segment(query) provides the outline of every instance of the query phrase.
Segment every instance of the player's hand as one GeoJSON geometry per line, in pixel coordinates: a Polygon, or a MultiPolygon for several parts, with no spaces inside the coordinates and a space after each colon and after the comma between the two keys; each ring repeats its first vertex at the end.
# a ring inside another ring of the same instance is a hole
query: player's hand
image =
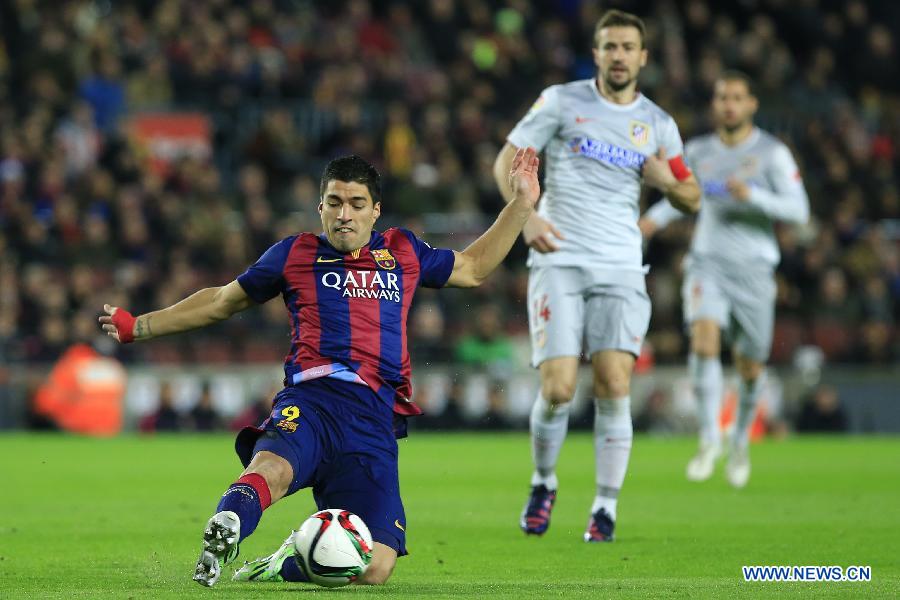
{"type": "Polygon", "coordinates": [[[638,222],[638,226],[640,230],[642,236],[645,240],[649,240],[655,234],[658,229],[656,222],[646,217],[641,217],[638,222]]]}
{"type": "Polygon", "coordinates": [[[652,155],[647,157],[643,165],[642,174],[644,183],[665,193],[668,189],[677,184],[677,180],[672,172],[671,168],[666,157],[666,152],[665,147],[660,146],[656,155],[652,155]]]}
{"type": "Polygon", "coordinates": [[[104,332],[111,337],[122,344],[133,342],[135,338],[134,329],[136,320],[134,316],[126,310],[105,303],[104,310],[107,314],[99,317],[99,321],[104,332]]]}
{"type": "Polygon", "coordinates": [[[518,149],[513,159],[508,177],[509,186],[513,193],[513,201],[525,201],[531,208],[535,206],[540,196],[540,187],[538,179],[539,158],[534,148],[529,147],[518,149]]]}
{"type": "Polygon", "coordinates": [[[747,202],[750,197],[750,187],[744,182],[732,177],[727,180],[726,185],[729,192],[734,199],[740,202],[747,202]]]}
{"type": "Polygon", "coordinates": [[[562,233],[550,222],[535,213],[529,219],[523,228],[523,238],[526,244],[530,247],[541,253],[548,253],[557,251],[559,247],[554,239],[562,240],[565,239],[562,233]]]}

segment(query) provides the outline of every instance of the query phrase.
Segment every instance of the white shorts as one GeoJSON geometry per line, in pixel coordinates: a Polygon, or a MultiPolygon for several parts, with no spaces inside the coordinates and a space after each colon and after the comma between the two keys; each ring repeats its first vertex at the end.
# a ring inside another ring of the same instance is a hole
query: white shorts
{"type": "Polygon", "coordinates": [[[689,264],[682,289],[685,323],[689,324],[699,319],[710,319],[719,323],[727,339],[733,343],[735,350],[743,356],[762,363],[767,361],[771,350],[774,322],[776,287],[773,273],[756,269],[729,268],[707,262],[689,264]]]}
{"type": "Polygon", "coordinates": [[[620,350],[638,356],[649,325],[651,309],[649,297],[644,289],[609,283],[609,278],[587,268],[548,266],[532,268],[529,275],[528,296],[529,326],[532,344],[532,364],[536,367],[547,359],[568,356],[580,357],[584,352],[588,357],[601,350],[620,350]]]}

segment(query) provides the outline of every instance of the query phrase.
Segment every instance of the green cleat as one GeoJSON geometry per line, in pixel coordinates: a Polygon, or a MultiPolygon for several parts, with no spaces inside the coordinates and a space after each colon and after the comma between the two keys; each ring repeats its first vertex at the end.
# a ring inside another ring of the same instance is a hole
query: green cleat
{"type": "Polygon", "coordinates": [[[272,555],[245,562],[243,566],[236,571],[233,576],[233,581],[280,582],[284,580],[280,573],[285,560],[293,557],[295,553],[294,544],[294,530],[272,555]]]}

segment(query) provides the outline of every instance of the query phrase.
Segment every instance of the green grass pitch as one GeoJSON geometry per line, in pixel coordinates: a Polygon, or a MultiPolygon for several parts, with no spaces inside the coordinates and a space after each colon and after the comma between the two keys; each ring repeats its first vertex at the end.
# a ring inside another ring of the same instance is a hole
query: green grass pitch
{"type": "MultiPolygon", "coordinates": [[[[126,437],[108,440],[18,434],[0,435],[0,598],[307,598],[307,594],[440,598],[563,598],[886,597],[900,597],[900,439],[845,437],[798,438],[753,446],[754,475],[745,491],[731,490],[720,472],[707,484],[688,484],[682,473],[695,445],[692,439],[637,438],[619,508],[618,540],[614,544],[588,545],[581,541],[593,492],[592,437],[574,433],[567,441],[560,460],[561,487],[550,531],[542,538],[526,538],[516,526],[530,472],[528,437],[524,434],[416,434],[401,443],[401,484],[407,512],[410,556],[401,559],[389,585],[379,588],[350,587],[331,591],[300,584],[241,584],[230,582],[230,569],[214,589],[203,589],[190,579],[199,548],[200,532],[222,491],[240,472],[229,435],[126,437]],[[751,565],[871,565],[871,583],[744,583],[740,566],[751,565]]],[[[242,559],[270,553],[315,508],[307,490],[268,509],[257,532],[242,545],[242,559]]]]}

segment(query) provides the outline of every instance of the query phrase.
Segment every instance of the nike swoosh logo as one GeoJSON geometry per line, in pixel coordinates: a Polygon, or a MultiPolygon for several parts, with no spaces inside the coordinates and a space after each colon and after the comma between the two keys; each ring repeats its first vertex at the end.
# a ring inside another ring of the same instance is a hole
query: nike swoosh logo
{"type": "Polygon", "coordinates": [[[402,531],[406,532],[404,526],[400,524],[399,520],[395,520],[394,525],[402,531]]]}
{"type": "Polygon", "coordinates": [[[327,259],[323,256],[319,256],[317,260],[317,262],[323,263],[327,263],[341,261],[342,259],[343,258],[339,258],[327,259]]]}
{"type": "Polygon", "coordinates": [[[579,124],[594,120],[593,118],[577,117],[576,116],[575,121],[578,125],[579,124]]]}

